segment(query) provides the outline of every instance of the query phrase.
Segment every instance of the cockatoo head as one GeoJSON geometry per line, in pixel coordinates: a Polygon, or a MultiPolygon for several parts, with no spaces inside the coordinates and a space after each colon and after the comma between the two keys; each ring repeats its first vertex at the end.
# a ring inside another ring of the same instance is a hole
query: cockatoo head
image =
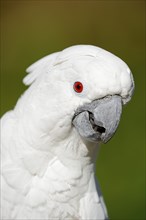
{"type": "Polygon", "coordinates": [[[40,130],[51,138],[52,142],[55,140],[60,141],[66,138],[71,134],[73,130],[76,130],[80,137],[88,141],[95,142],[107,142],[114,134],[118,126],[122,110],[122,105],[127,103],[131,98],[134,88],[134,81],[129,67],[119,58],[103,49],[94,46],[84,45],[70,47],[58,53],[53,54],[42,59],[31,66],[27,70],[30,74],[25,77],[24,83],[28,85],[32,84],[29,93],[29,112],[31,115],[31,119],[40,130]]]}

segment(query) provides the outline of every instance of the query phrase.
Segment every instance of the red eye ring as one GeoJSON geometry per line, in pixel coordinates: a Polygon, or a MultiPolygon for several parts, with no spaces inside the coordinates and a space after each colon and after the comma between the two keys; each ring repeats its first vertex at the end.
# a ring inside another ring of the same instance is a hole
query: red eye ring
{"type": "Polygon", "coordinates": [[[81,82],[77,81],[78,82],[75,82],[73,87],[75,91],[75,92],[80,93],[83,91],[83,84],[81,82]]]}

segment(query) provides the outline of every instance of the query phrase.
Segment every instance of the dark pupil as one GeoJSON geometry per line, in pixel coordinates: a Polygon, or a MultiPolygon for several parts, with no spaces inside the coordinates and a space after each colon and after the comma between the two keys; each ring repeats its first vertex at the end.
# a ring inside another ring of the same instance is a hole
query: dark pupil
{"type": "Polygon", "coordinates": [[[77,88],[79,91],[81,87],[80,83],[79,85],[78,83],[76,88],[77,88]]]}

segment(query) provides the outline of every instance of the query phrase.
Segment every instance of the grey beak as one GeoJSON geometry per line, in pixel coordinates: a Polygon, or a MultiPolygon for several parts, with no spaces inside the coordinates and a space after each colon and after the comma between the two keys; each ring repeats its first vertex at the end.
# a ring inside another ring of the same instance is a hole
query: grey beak
{"type": "Polygon", "coordinates": [[[97,100],[94,101],[89,104],[85,104],[85,105],[80,107],[77,109],[73,118],[73,124],[79,133],[82,138],[84,138],[89,141],[94,142],[101,142],[106,143],[114,134],[118,126],[120,119],[122,111],[122,104],[121,97],[117,95],[113,95],[115,96],[108,96],[104,98],[97,100]]]}

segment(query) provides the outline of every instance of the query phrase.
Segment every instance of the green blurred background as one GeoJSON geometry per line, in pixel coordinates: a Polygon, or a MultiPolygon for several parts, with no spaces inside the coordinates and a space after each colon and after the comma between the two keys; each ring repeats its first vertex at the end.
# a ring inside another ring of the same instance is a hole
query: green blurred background
{"type": "Polygon", "coordinates": [[[114,138],[106,145],[102,145],[97,162],[97,174],[102,190],[109,214],[111,220],[124,220],[133,219],[141,220],[146,218],[145,215],[145,62],[145,1],[74,1],[6,1],[1,1],[1,115],[13,108],[18,98],[26,88],[22,83],[22,79],[25,75],[25,69],[35,61],[50,53],[61,50],[69,46],[77,44],[89,44],[96,45],[112,52],[122,58],[129,66],[133,73],[136,85],[135,93],[131,102],[125,107],[118,131],[114,138]]]}

